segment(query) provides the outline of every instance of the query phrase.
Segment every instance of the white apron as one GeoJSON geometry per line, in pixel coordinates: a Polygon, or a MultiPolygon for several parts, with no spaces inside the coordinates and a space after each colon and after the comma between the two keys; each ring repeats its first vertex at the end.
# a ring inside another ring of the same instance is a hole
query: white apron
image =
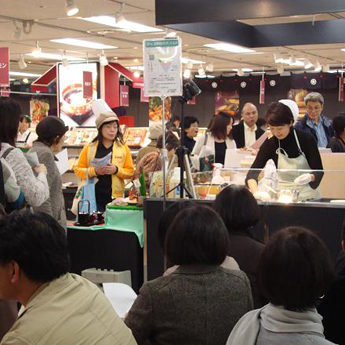
{"type": "Polygon", "coordinates": [[[280,140],[278,140],[279,146],[276,152],[278,156],[278,162],[277,166],[278,170],[278,182],[277,189],[280,190],[286,190],[286,189],[299,191],[298,201],[304,201],[314,199],[319,199],[322,197],[319,187],[315,189],[312,189],[309,184],[303,185],[296,185],[294,182],[295,178],[305,173],[304,171],[300,172],[295,170],[310,170],[309,164],[304,154],[301,149],[299,141],[295,130],[293,130],[295,138],[298,148],[300,155],[295,158],[289,158],[285,150],[280,147],[280,140]]]}

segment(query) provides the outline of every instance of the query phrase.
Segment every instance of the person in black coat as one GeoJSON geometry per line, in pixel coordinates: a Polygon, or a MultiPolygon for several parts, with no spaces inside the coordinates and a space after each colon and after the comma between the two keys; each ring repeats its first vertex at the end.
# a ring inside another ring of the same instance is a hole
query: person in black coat
{"type": "Polygon", "coordinates": [[[257,202],[251,193],[246,187],[237,185],[230,185],[222,190],[217,196],[213,206],[214,210],[220,215],[224,222],[228,231],[229,238],[228,255],[234,258],[240,267],[248,276],[251,286],[254,308],[261,308],[266,302],[259,292],[257,274],[258,276],[258,266],[261,255],[265,247],[264,244],[256,240],[251,228],[259,222],[260,218],[260,211],[257,202]]]}
{"type": "Polygon", "coordinates": [[[331,148],[332,152],[345,152],[345,112],[344,114],[343,112],[333,118],[333,125],[335,133],[335,136],[331,138],[327,146],[327,148],[331,148]]]}
{"type": "Polygon", "coordinates": [[[195,139],[197,137],[199,128],[199,122],[197,118],[192,116],[186,116],[184,119],[184,128],[183,132],[184,138],[184,146],[187,147],[188,151],[188,155],[190,155],[193,150],[194,147],[196,142],[195,139]]]}
{"type": "Polygon", "coordinates": [[[257,139],[259,139],[264,132],[265,131],[256,125],[258,118],[258,113],[257,109],[255,105],[251,103],[246,103],[243,107],[241,113],[242,119],[238,125],[233,126],[232,133],[233,139],[235,140],[237,148],[249,147],[253,145],[257,139]]]}

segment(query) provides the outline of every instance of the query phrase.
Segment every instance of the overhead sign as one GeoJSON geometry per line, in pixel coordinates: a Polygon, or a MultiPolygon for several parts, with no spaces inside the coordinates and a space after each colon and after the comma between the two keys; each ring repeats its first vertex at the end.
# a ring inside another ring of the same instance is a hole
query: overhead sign
{"type": "Polygon", "coordinates": [[[8,87],[10,86],[9,73],[9,48],[7,47],[1,47],[0,50],[0,87],[8,87]]]}
{"type": "Polygon", "coordinates": [[[83,71],[83,98],[86,99],[92,98],[93,92],[92,73],[93,72],[87,71],[83,71]]]}
{"type": "Polygon", "coordinates": [[[120,85],[120,106],[123,106],[128,107],[129,105],[129,87],[126,85],[120,85]]]}
{"type": "Polygon", "coordinates": [[[181,40],[178,36],[174,38],[158,39],[148,39],[143,41],[144,71],[144,95],[147,97],[178,96],[182,96],[183,92],[182,83],[182,70],[181,55],[182,57],[181,40]]]}

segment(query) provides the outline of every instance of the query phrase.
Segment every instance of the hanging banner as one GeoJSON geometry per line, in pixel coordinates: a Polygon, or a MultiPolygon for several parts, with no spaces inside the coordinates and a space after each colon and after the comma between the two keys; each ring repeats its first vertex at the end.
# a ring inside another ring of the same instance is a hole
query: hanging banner
{"type": "Polygon", "coordinates": [[[140,88],[140,102],[147,102],[145,103],[149,102],[149,97],[146,97],[144,94],[144,89],[142,88],[140,88]]]}
{"type": "Polygon", "coordinates": [[[83,71],[83,98],[87,99],[92,98],[93,93],[92,76],[92,72],[88,71],[83,71]]]}
{"type": "Polygon", "coordinates": [[[7,47],[1,47],[0,50],[0,87],[8,87],[10,86],[9,69],[9,48],[7,47]]]}
{"type": "Polygon", "coordinates": [[[144,90],[145,96],[153,97],[172,96],[182,96],[183,92],[182,85],[182,64],[181,60],[182,56],[182,47],[181,40],[178,36],[174,38],[158,39],[147,39],[143,41],[144,73],[144,90]]]}
{"type": "Polygon", "coordinates": [[[123,106],[128,107],[129,105],[129,87],[126,85],[120,85],[120,106],[123,106]]]}
{"type": "Polygon", "coordinates": [[[339,77],[339,85],[338,100],[339,102],[343,102],[344,100],[344,79],[341,75],[341,77],[339,77]]]}
{"type": "Polygon", "coordinates": [[[265,102],[265,82],[266,81],[262,80],[260,82],[260,89],[259,100],[259,104],[264,104],[265,102]]]}

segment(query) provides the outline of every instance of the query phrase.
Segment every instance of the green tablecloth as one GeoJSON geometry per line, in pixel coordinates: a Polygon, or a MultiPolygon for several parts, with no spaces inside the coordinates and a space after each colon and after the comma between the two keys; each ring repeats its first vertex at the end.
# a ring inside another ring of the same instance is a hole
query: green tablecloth
{"type": "Polygon", "coordinates": [[[144,223],[143,216],[143,209],[141,208],[131,206],[123,207],[117,207],[112,206],[107,208],[105,219],[105,224],[85,227],[86,226],[73,226],[73,228],[77,228],[81,230],[112,230],[128,232],[133,232],[137,235],[139,242],[140,246],[143,247],[144,241],[143,227],[144,223]]]}

